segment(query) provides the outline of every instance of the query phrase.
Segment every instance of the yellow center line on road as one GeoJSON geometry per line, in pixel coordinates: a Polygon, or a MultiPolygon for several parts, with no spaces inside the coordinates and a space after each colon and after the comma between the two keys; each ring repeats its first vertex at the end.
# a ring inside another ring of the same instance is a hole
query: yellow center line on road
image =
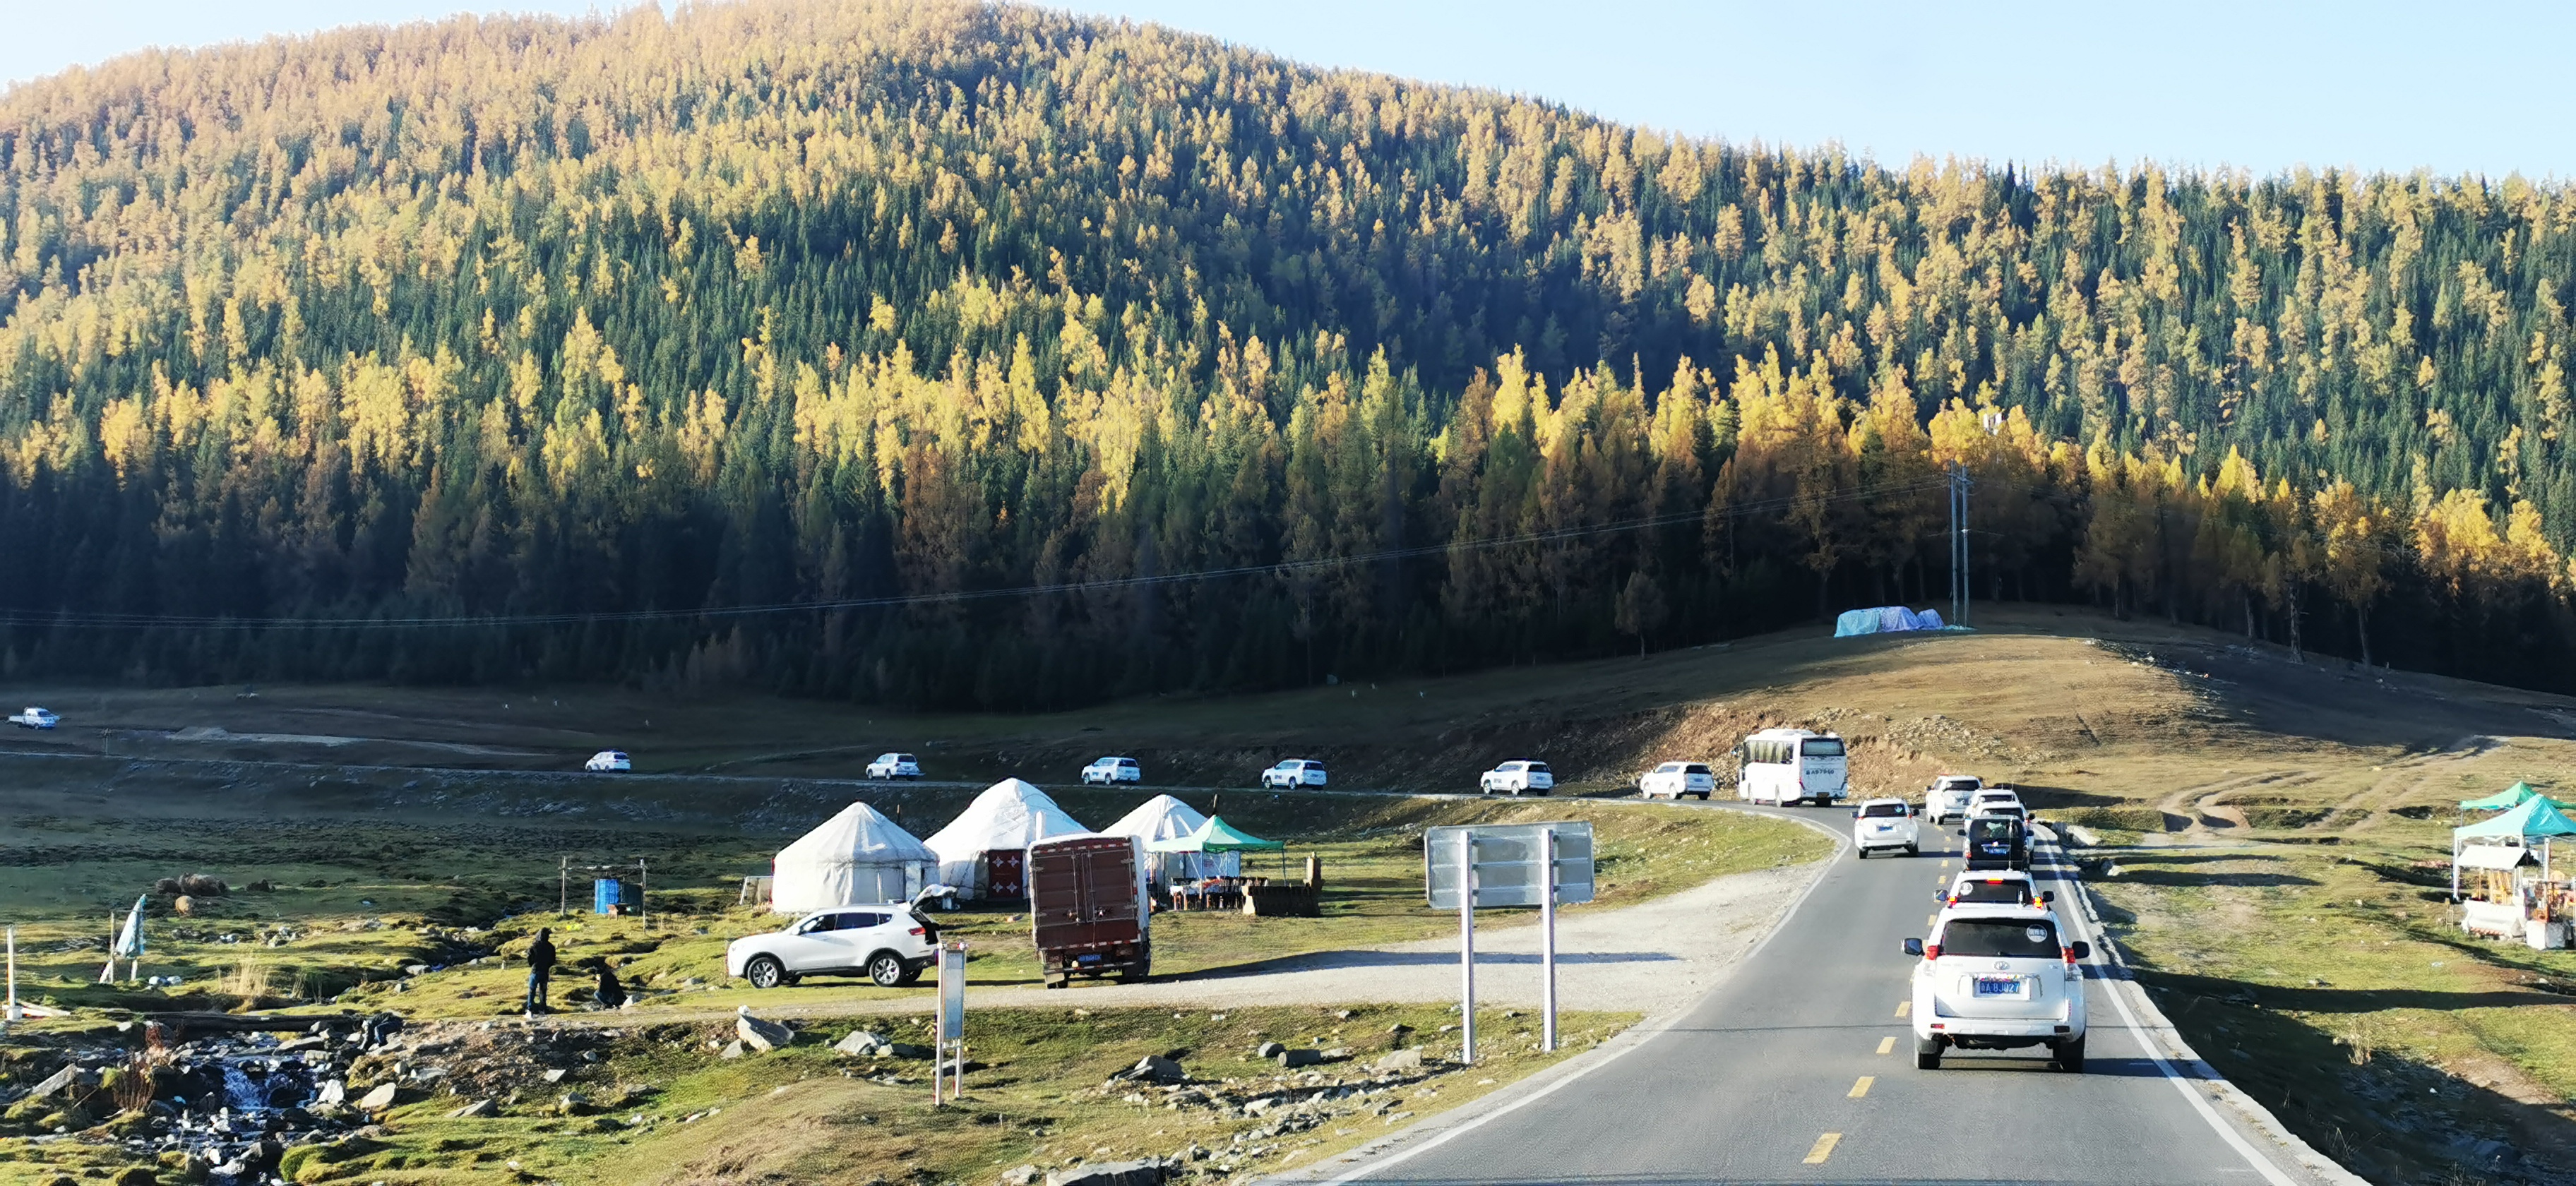
{"type": "Polygon", "coordinates": [[[1874,1083],[1874,1076],[1860,1076],[1846,1098],[1858,1099],[1864,1098],[1874,1083]]]}
{"type": "Polygon", "coordinates": [[[1896,1040],[1893,1036],[1884,1037],[1876,1050],[1876,1054],[1885,1055],[1892,1053],[1896,1040]]]}
{"type": "Polygon", "coordinates": [[[1910,1000],[1900,1001],[1895,1010],[1895,1016],[1901,1018],[1907,1017],[1910,1012],[1910,1000]]]}
{"type": "Polygon", "coordinates": [[[1825,1164],[1839,1141],[1842,1134],[1828,1131],[1820,1136],[1804,1160],[1804,1164],[1813,1165],[1825,1164]]]}

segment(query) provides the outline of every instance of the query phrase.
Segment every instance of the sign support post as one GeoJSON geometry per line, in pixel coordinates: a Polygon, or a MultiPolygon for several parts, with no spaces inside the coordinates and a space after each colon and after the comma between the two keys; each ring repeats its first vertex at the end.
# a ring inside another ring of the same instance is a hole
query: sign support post
{"type": "Polygon", "coordinates": [[[1462,1008],[1461,1039],[1461,1065],[1472,1065],[1474,1061],[1475,1029],[1475,992],[1473,926],[1476,882],[1474,863],[1475,838],[1472,831],[1462,830],[1458,836],[1460,872],[1459,908],[1461,932],[1462,1008]]]}
{"type": "Polygon", "coordinates": [[[0,1021],[13,1023],[21,1019],[23,1015],[19,1006],[16,989],[15,927],[7,927],[6,937],[7,947],[7,999],[5,1014],[0,1014],[0,1021]]]}
{"type": "Polygon", "coordinates": [[[965,941],[950,941],[942,945],[938,953],[937,976],[938,1001],[934,1032],[933,1059],[933,1104],[938,1107],[962,1097],[963,1053],[963,1031],[966,946],[965,941]],[[946,1093],[943,1099],[943,1074],[946,1078],[946,1093]]]}
{"type": "Polygon", "coordinates": [[[1542,855],[1545,881],[1541,899],[1542,1011],[1542,1051],[1554,1052],[1557,1048],[1556,913],[1557,885],[1557,836],[1553,827],[1542,829],[1542,855]]]}

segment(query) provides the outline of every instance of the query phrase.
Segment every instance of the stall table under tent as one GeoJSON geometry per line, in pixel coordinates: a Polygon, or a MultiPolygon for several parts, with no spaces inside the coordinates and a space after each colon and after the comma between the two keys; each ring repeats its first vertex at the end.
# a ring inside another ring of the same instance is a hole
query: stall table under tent
{"type": "Polygon", "coordinates": [[[2461,926],[2471,933],[2523,940],[2538,950],[2567,947],[2570,917],[2576,915],[2576,896],[2565,877],[2555,871],[2554,840],[2576,835],[2576,824],[2551,800],[2535,793],[2493,818],[2454,829],[2452,895],[2459,901],[2466,871],[2471,894],[2461,902],[2461,926]]]}

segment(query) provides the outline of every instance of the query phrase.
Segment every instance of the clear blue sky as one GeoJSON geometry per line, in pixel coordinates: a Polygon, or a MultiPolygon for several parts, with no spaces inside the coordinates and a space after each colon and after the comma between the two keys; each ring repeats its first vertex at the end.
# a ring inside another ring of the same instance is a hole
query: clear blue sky
{"type": "MultiPolygon", "coordinates": [[[[1070,8],[1168,23],[1305,61],[1537,95],[1618,120],[1736,141],[1808,146],[1832,140],[1895,164],[1919,153],[2095,165],[2114,159],[2275,171],[2300,164],[2576,178],[2575,4],[2465,0],[2418,4],[2171,0],[2157,4],[1975,2],[1663,0],[1074,0],[1070,8]]],[[[462,10],[583,12],[589,0],[0,0],[0,80],[22,81],[152,44],[195,45],[365,21],[407,21],[462,10]]]]}

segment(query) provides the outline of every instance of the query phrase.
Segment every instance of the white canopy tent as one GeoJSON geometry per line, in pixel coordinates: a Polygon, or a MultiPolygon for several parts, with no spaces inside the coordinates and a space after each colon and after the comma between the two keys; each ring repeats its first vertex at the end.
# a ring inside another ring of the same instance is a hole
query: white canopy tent
{"type": "Polygon", "coordinates": [[[1150,852],[1151,846],[1160,841],[1176,840],[1197,833],[1206,823],[1207,818],[1178,798],[1165,794],[1150,799],[1104,830],[1104,834],[1133,836],[1143,841],[1149,851],[1147,857],[1150,880],[1162,883],[1211,876],[1234,876],[1240,873],[1240,854],[1231,852],[1150,852]]]}
{"type": "Polygon", "coordinates": [[[863,802],[854,802],[838,814],[778,852],[774,858],[771,906],[778,913],[799,914],[851,904],[908,901],[930,883],[939,864],[936,853],[893,821],[863,802]]]}
{"type": "Polygon", "coordinates": [[[1089,832],[1040,789],[1018,778],[1007,778],[978,795],[956,819],[924,842],[938,857],[940,882],[959,888],[961,898],[1020,897],[1027,848],[1037,841],[1089,832]],[[995,887],[1006,891],[996,895],[988,892],[995,887]],[[1002,876],[993,876],[998,865],[1002,876]]]}

